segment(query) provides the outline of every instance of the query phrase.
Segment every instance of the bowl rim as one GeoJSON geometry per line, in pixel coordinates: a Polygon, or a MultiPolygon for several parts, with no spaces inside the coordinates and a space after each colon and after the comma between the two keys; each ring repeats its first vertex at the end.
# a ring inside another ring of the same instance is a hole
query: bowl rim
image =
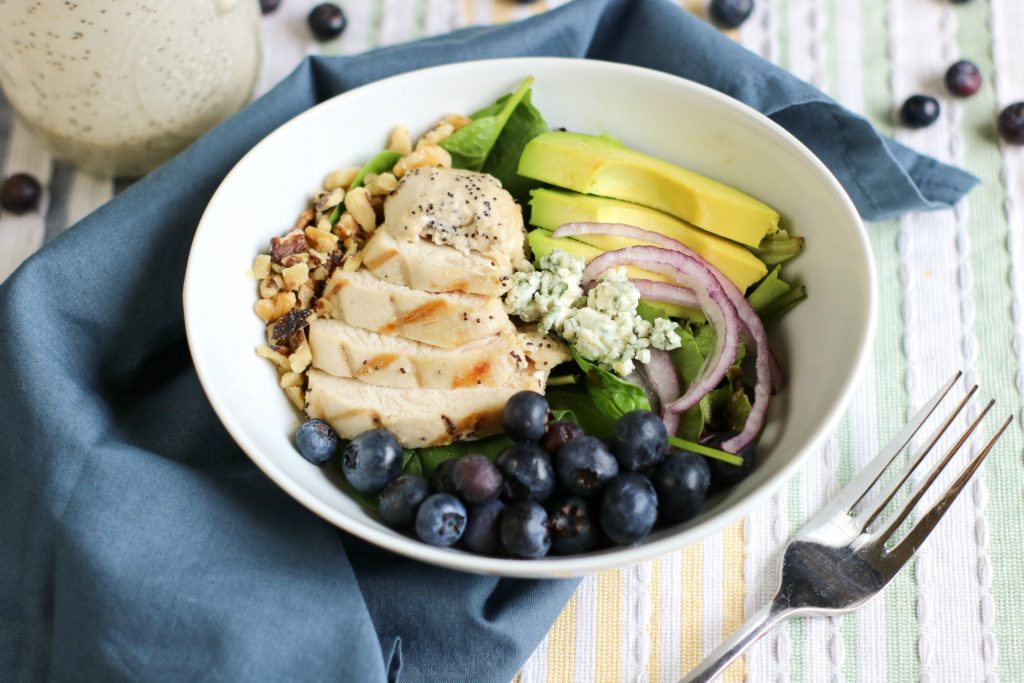
{"type": "Polygon", "coordinates": [[[368,88],[417,78],[440,71],[474,70],[498,62],[522,64],[522,70],[540,72],[546,67],[606,70],[662,82],[712,100],[743,115],[757,119],[813,165],[839,199],[855,227],[867,263],[868,283],[868,319],[860,334],[856,358],[834,404],[803,445],[781,468],[743,499],[698,524],[647,543],[573,556],[552,556],[534,560],[499,558],[428,545],[419,540],[376,528],[320,502],[276,465],[234,420],[227,406],[215,401],[211,392],[213,369],[193,352],[193,362],[200,384],[215,413],[232,438],[263,473],[303,506],[337,527],[379,547],[419,561],[467,572],[519,578],[546,578],[580,576],[614,569],[657,558],[707,538],[746,516],[790,479],[836,427],[852,400],[853,393],[867,364],[876,330],[878,314],[878,292],[877,273],[867,231],[851,199],[829,169],[802,142],[764,114],[742,102],[709,87],[679,76],[640,66],[600,60],[559,57],[508,57],[457,62],[418,69],[367,83],[321,102],[281,124],[257,143],[228,171],[210,200],[196,228],[187,263],[182,295],[186,336],[191,352],[195,347],[190,301],[202,296],[192,276],[196,262],[195,247],[205,233],[215,229],[208,220],[209,209],[230,179],[268,141],[301,125],[321,107],[335,106],[368,88]]]}

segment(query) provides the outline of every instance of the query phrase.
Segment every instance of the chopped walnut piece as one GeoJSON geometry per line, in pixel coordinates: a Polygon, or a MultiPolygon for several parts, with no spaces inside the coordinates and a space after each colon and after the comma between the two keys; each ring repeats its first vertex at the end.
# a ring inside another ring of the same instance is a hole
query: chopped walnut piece
{"type": "Polygon", "coordinates": [[[312,223],[315,218],[315,211],[311,208],[302,212],[298,218],[295,227],[301,229],[312,223]]]}
{"type": "Polygon", "coordinates": [[[262,299],[256,302],[255,307],[255,311],[260,318],[266,322],[278,320],[294,308],[296,301],[296,295],[290,292],[282,292],[269,299],[262,299]]]}
{"type": "Polygon", "coordinates": [[[337,224],[333,227],[333,233],[344,239],[350,237],[355,234],[358,229],[358,225],[350,212],[347,211],[342,213],[337,224]]]}
{"type": "Polygon", "coordinates": [[[285,344],[292,336],[301,331],[308,325],[308,319],[312,312],[306,309],[295,309],[289,311],[273,324],[269,340],[276,344],[285,344]]]}
{"type": "Polygon", "coordinates": [[[301,285],[297,293],[299,306],[303,308],[308,308],[316,294],[316,290],[312,280],[309,280],[301,285]]]}
{"type": "Polygon", "coordinates": [[[455,113],[448,113],[443,119],[443,121],[451,125],[456,130],[465,126],[472,122],[472,119],[464,115],[455,113]]]}
{"type": "Polygon", "coordinates": [[[403,177],[407,172],[417,168],[433,166],[435,167],[450,168],[452,162],[450,154],[440,146],[431,144],[418,145],[418,149],[400,159],[395,165],[391,172],[397,177],[403,177]]]}
{"type": "Polygon", "coordinates": [[[307,263],[300,262],[286,268],[282,272],[285,288],[289,291],[295,291],[309,279],[309,267],[307,263]]]}
{"type": "Polygon", "coordinates": [[[301,387],[291,386],[284,388],[284,392],[289,399],[298,410],[303,411],[305,410],[305,396],[301,387]]]}
{"type": "Polygon", "coordinates": [[[310,348],[307,341],[304,338],[301,345],[295,349],[288,359],[290,368],[292,372],[299,373],[304,372],[310,364],[312,357],[310,348]]]}
{"type": "Polygon", "coordinates": [[[330,273],[330,270],[327,265],[320,265],[310,273],[310,279],[315,282],[322,282],[326,280],[330,273]]]}
{"type": "Polygon", "coordinates": [[[359,167],[348,167],[334,171],[327,175],[323,182],[323,189],[329,192],[339,188],[347,188],[355,179],[360,169],[359,167]]]}
{"type": "Polygon", "coordinates": [[[313,305],[313,309],[318,317],[322,318],[326,318],[331,316],[333,309],[331,301],[325,298],[318,298],[313,305]]]}
{"type": "Polygon", "coordinates": [[[339,238],[328,230],[310,227],[305,230],[306,238],[313,248],[321,252],[328,253],[337,249],[339,238]]]}
{"type": "Polygon", "coordinates": [[[308,247],[305,236],[301,230],[293,230],[287,234],[284,238],[274,237],[271,240],[271,247],[270,254],[272,262],[280,264],[284,262],[285,258],[305,252],[308,247]]]}
{"type": "Polygon", "coordinates": [[[371,196],[386,195],[392,192],[397,188],[398,184],[397,178],[391,173],[386,172],[379,174],[368,174],[365,181],[364,185],[371,196]]]}
{"type": "Polygon", "coordinates": [[[253,262],[252,271],[254,278],[261,280],[268,277],[270,273],[270,266],[271,260],[269,254],[258,254],[253,262]]]}
{"type": "Polygon", "coordinates": [[[445,139],[451,136],[455,129],[450,123],[442,122],[437,125],[421,137],[420,142],[416,143],[418,147],[420,143],[433,144],[438,144],[445,139]]]}
{"type": "Polygon", "coordinates": [[[272,277],[267,277],[262,280],[259,288],[260,296],[265,299],[271,299],[279,293],[281,287],[280,276],[276,275],[272,277]]]}
{"type": "Polygon", "coordinates": [[[304,379],[303,375],[289,371],[283,374],[280,378],[280,385],[282,388],[295,387],[300,387],[303,385],[304,379]]]}
{"type": "Polygon", "coordinates": [[[376,217],[375,212],[370,202],[370,195],[368,191],[365,187],[359,187],[351,190],[348,194],[346,200],[346,208],[352,215],[361,229],[368,233],[374,231],[376,227],[376,217]]]}
{"type": "Polygon", "coordinates": [[[404,125],[400,125],[394,129],[389,140],[388,149],[403,155],[409,154],[412,150],[411,140],[408,128],[404,125]]]}
{"type": "Polygon", "coordinates": [[[354,254],[346,258],[342,266],[343,270],[347,272],[352,272],[358,270],[362,264],[361,257],[359,254],[354,254]]]}
{"type": "Polygon", "coordinates": [[[261,346],[256,348],[256,354],[260,357],[270,360],[278,367],[285,370],[289,370],[290,366],[288,357],[273,348],[266,346],[261,346]]]}
{"type": "Polygon", "coordinates": [[[316,212],[324,213],[333,208],[341,203],[345,196],[345,191],[341,188],[336,188],[328,192],[324,192],[318,195],[315,205],[316,212]]]}

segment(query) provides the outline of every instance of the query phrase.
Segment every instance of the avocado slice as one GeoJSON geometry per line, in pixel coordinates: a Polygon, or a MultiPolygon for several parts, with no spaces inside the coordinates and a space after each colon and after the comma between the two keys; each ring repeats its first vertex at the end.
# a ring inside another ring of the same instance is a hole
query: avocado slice
{"type": "MultiPolygon", "coordinates": [[[[692,249],[723,273],[742,291],[767,275],[767,267],[746,248],[696,227],[662,212],[629,202],[554,189],[537,189],[531,192],[531,222],[534,226],[552,231],[565,223],[576,222],[620,223],[659,233],[679,241],[692,249]]],[[[580,235],[573,238],[605,251],[643,244],[642,241],[610,235],[580,235]]]]}
{"type": "Polygon", "coordinates": [[[718,235],[757,248],[763,237],[778,230],[779,214],[769,206],[733,188],[694,172],[612,142],[606,137],[551,130],[532,139],[525,147],[519,163],[517,174],[581,193],[629,201],[668,213],[718,235]]]}
{"type": "MultiPolygon", "coordinates": [[[[587,264],[605,251],[571,238],[557,238],[549,231],[539,228],[529,232],[527,238],[535,260],[547,255],[557,248],[573,256],[583,258],[587,264]]],[[[653,305],[663,310],[668,317],[685,318],[697,322],[704,322],[706,318],[701,311],[664,302],[648,301],[653,305]]],[[[668,282],[670,278],[626,265],[626,271],[629,277],[668,282]]]]}

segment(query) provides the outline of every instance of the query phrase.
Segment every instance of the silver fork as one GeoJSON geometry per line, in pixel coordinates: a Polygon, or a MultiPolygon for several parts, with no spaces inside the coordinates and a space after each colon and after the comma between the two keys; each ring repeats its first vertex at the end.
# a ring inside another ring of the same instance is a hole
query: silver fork
{"type": "Polygon", "coordinates": [[[709,682],[750,646],[780,622],[797,615],[836,615],[857,609],[874,597],[891,581],[932,531],[1009,425],[1013,417],[1008,417],[985,447],[973,458],[949,488],[901,540],[892,545],[893,536],[931,485],[976,428],[995,402],[990,401],[922,481],[915,486],[907,500],[875,530],[868,531],[915,469],[928,454],[978,389],[976,384],[921,448],[877,495],[869,499],[868,493],[914,436],[961,376],[959,372],[936,393],[868,465],[822,510],[816,515],[791,539],[782,556],[780,586],[771,602],[756,613],[679,683],[709,682]],[[863,502],[863,508],[855,512],[854,507],[863,502]]]}

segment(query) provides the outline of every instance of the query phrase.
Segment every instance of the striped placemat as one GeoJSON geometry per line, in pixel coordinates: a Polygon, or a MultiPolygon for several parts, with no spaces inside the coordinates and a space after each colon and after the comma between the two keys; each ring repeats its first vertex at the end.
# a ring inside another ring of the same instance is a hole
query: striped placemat
{"type": "MultiPolygon", "coordinates": [[[[874,354],[849,410],[837,430],[797,477],[746,519],[702,543],[656,561],[587,578],[518,677],[520,681],[675,681],[767,599],[774,584],[777,555],[788,536],[828,500],[955,368],[961,368],[1006,410],[1021,418],[1024,371],[1024,150],[998,144],[993,123],[1000,106],[1024,99],[1024,63],[1019,52],[1024,33],[1024,1],[978,0],[959,6],[947,0],[758,0],[754,16],[735,35],[745,46],[814,83],[903,142],[974,172],[984,181],[957,210],[911,216],[869,226],[881,285],[880,321],[874,354]],[[893,126],[893,110],[913,91],[942,95],[941,75],[947,65],[962,56],[978,63],[987,83],[977,96],[956,103],[943,96],[944,112],[938,124],[916,133],[893,126]]],[[[915,561],[879,600],[844,618],[795,621],[781,627],[725,673],[725,681],[1024,681],[1024,540],[1024,459],[1020,429],[1015,426],[915,561]]],[[[303,21],[316,0],[283,0],[279,11],[265,18],[265,55],[260,91],[282,78],[307,52],[352,53],[470,24],[510,21],[561,3],[540,1],[528,6],[502,0],[342,0],[351,22],[342,38],[321,48],[310,42],[303,21]]],[[[26,170],[49,185],[42,211],[22,217],[0,214],[0,280],[40,245],[113,196],[121,185],[76,171],[51,159],[0,101],[0,159],[3,175],[26,170]]],[[[680,5],[702,14],[704,1],[680,0],[680,5]]]]}

